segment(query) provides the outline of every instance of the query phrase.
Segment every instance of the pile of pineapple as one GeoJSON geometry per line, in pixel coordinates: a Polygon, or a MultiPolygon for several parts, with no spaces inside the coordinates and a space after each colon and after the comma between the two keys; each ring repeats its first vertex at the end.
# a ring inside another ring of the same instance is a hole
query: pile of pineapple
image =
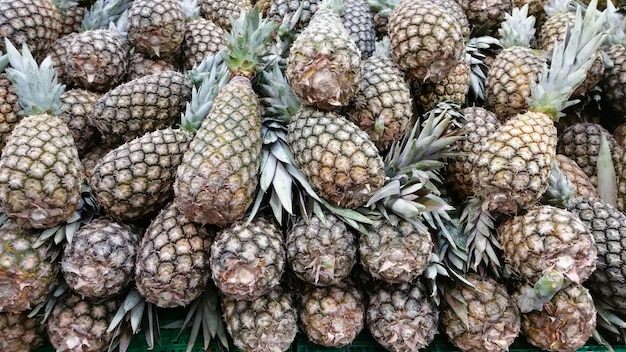
{"type": "Polygon", "coordinates": [[[323,347],[344,347],[365,330],[387,351],[417,351],[428,347],[438,333],[462,351],[504,351],[519,337],[541,350],[574,351],[592,339],[609,347],[626,341],[626,3],[564,0],[219,0],[0,0],[0,231],[0,351],[34,351],[47,340],[58,351],[126,351],[134,335],[143,331],[150,349],[158,344],[159,329],[176,329],[204,347],[233,345],[241,351],[288,351],[298,334],[323,347]],[[163,327],[169,313],[183,317],[163,327]]]}

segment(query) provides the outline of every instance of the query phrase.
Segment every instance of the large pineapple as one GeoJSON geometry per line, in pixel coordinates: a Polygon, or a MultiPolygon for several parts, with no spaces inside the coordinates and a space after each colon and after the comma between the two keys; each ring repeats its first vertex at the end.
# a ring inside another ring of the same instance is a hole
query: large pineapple
{"type": "Polygon", "coordinates": [[[361,78],[361,55],[356,43],[344,26],[339,15],[328,1],[316,11],[307,27],[297,37],[290,48],[287,60],[286,76],[292,89],[305,105],[325,110],[331,110],[348,104],[354,96],[361,78]]]}
{"type": "Polygon", "coordinates": [[[134,279],[137,290],[147,301],[161,307],[173,307],[186,306],[201,295],[211,277],[209,269],[209,253],[214,233],[198,224],[189,221],[177,208],[174,204],[170,203],[163,208],[151,221],[142,238],[134,265],[134,279]]]}
{"type": "Polygon", "coordinates": [[[178,168],[174,185],[174,201],[184,214],[192,221],[204,224],[209,223],[224,227],[244,217],[246,209],[252,204],[253,194],[257,187],[262,145],[260,104],[258,97],[252,88],[251,79],[261,67],[260,59],[267,51],[274,26],[260,15],[257,8],[242,14],[233,24],[232,30],[227,35],[227,48],[221,52],[233,78],[222,88],[214,99],[212,108],[196,132],[178,168]]]}
{"type": "Polygon", "coordinates": [[[67,221],[77,207],[80,200],[82,173],[82,168],[75,143],[67,124],[58,116],[61,106],[60,97],[65,87],[58,84],[50,59],[45,59],[39,66],[32,55],[25,44],[21,53],[7,40],[6,44],[11,65],[7,73],[19,98],[19,103],[24,116],[11,133],[0,158],[0,206],[5,214],[16,221],[19,226],[30,228],[49,228],[67,221]]]}
{"type": "Polygon", "coordinates": [[[581,8],[577,10],[576,20],[570,36],[566,36],[565,42],[556,44],[550,67],[544,66],[539,82],[532,88],[529,112],[517,114],[508,120],[486,140],[480,154],[475,161],[472,176],[476,194],[485,201],[486,209],[502,213],[513,214],[534,204],[541,196],[547,187],[552,164],[556,153],[557,131],[554,125],[564,107],[571,105],[567,101],[575,88],[584,80],[586,72],[593,62],[593,56],[606,36],[602,31],[603,16],[590,6],[583,17],[581,8]]]}
{"type": "Polygon", "coordinates": [[[158,57],[171,55],[177,52],[184,37],[185,19],[185,15],[183,9],[179,0],[134,0],[128,11],[128,19],[127,34],[129,43],[139,52],[150,57],[154,56],[158,57]]]}

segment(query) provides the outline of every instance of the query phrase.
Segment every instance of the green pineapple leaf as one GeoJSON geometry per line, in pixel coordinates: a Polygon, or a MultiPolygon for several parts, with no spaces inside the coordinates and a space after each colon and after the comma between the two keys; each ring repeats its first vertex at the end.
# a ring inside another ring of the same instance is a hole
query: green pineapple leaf
{"type": "Polygon", "coordinates": [[[514,8],[510,14],[505,14],[505,18],[498,30],[500,44],[505,48],[517,46],[524,47],[529,47],[531,41],[535,35],[535,26],[536,18],[532,15],[528,16],[528,4],[524,4],[521,8],[518,7],[514,8]]]}
{"type": "Polygon", "coordinates": [[[541,199],[542,203],[566,209],[570,201],[575,195],[575,191],[571,182],[563,173],[556,162],[554,160],[548,181],[548,186],[541,199]]]}
{"type": "Polygon", "coordinates": [[[617,179],[611,151],[607,139],[602,132],[600,135],[600,145],[597,158],[597,164],[596,168],[598,181],[597,182],[598,195],[607,203],[616,206],[617,202],[617,179]]]}
{"type": "Polygon", "coordinates": [[[81,31],[99,29],[104,29],[108,28],[111,22],[117,22],[124,12],[128,10],[132,4],[132,0],[96,0],[85,13],[81,25],[81,31]]]}

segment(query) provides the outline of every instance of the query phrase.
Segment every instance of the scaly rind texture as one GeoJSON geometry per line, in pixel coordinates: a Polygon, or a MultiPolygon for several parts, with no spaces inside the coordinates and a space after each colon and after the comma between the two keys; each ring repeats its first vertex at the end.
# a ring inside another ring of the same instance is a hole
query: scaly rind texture
{"type": "Polygon", "coordinates": [[[350,281],[345,281],[340,284],[326,287],[320,287],[310,286],[305,289],[300,303],[299,314],[305,332],[309,340],[316,344],[326,347],[341,347],[346,346],[353,342],[364,326],[365,306],[363,298],[359,290],[350,281]]]}
{"type": "Polygon", "coordinates": [[[174,196],[173,187],[177,170],[192,138],[192,134],[188,131],[183,129],[164,128],[154,131],[132,140],[108,152],[96,165],[92,171],[90,182],[93,194],[106,213],[115,219],[125,221],[137,219],[161,207],[174,196]]]}
{"type": "Polygon", "coordinates": [[[385,177],[384,163],[377,149],[366,133],[344,117],[332,112],[326,112],[312,108],[303,107],[292,117],[292,121],[288,126],[288,142],[298,166],[321,197],[341,207],[354,208],[365,205],[371,196],[383,185],[385,177]]]}
{"type": "Polygon", "coordinates": [[[438,330],[439,312],[437,305],[430,295],[426,286],[419,281],[415,281],[411,283],[395,284],[380,284],[369,297],[366,313],[366,320],[367,326],[374,339],[387,350],[397,352],[416,352],[428,346],[433,340],[438,330]]]}
{"type": "Polygon", "coordinates": [[[58,262],[51,259],[54,252],[45,245],[33,249],[34,244],[40,234],[38,231],[22,229],[13,221],[9,219],[0,227],[0,286],[2,290],[0,296],[0,312],[22,312],[33,308],[38,304],[44,302],[47,296],[52,290],[57,282],[57,275],[60,271],[60,266],[58,262]]]}
{"type": "Polygon", "coordinates": [[[412,98],[410,87],[405,75],[389,55],[375,55],[362,62],[362,79],[359,83],[359,88],[354,99],[354,108],[349,109],[347,115],[350,120],[364,130],[380,151],[387,150],[393,142],[401,140],[408,128],[413,113],[412,98]]]}
{"type": "Polygon", "coordinates": [[[466,287],[460,284],[447,289],[447,293],[455,299],[461,297],[467,310],[467,322],[463,321],[450,306],[443,310],[442,321],[446,334],[452,343],[463,351],[477,351],[498,352],[508,350],[510,346],[518,336],[521,328],[521,319],[520,312],[515,302],[509,294],[505,286],[488,277],[482,278],[474,273],[465,277],[475,288],[466,287]]]}
{"type": "Polygon", "coordinates": [[[567,210],[547,205],[538,205],[531,208],[524,214],[508,219],[498,227],[498,238],[501,244],[506,262],[522,281],[533,285],[541,276],[544,271],[550,269],[564,274],[570,281],[578,284],[586,281],[596,268],[597,251],[594,239],[588,227],[574,214],[567,210]]]}
{"type": "Polygon", "coordinates": [[[404,70],[414,79],[420,82],[424,81],[439,82],[444,79],[453,68],[465,55],[464,39],[461,27],[454,17],[443,8],[428,1],[420,0],[406,0],[399,3],[390,14],[387,28],[393,56],[400,67],[404,70]]]}
{"type": "Polygon", "coordinates": [[[598,191],[589,178],[578,164],[573,160],[561,154],[556,154],[556,162],[558,167],[566,178],[570,181],[573,187],[575,196],[581,196],[589,198],[598,198],[598,191]]]}
{"type": "Polygon", "coordinates": [[[185,22],[185,15],[179,1],[177,0],[134,0],[128,11],[128,18],[127,35],[129,43],[139,52],[151,57],[156,56],[166,56],[175,53],[179,48],[184,36],[185,22]]]}
{"type": "Polygon", "coordinates": [[[401,219],[395,227],[386,220],[377,220],[369,228],[368,234],[360,234],[358,245],[361,265],[376,279],[392,283],[411,282],[425,271],[434,244],[428,231],[418,229],[409,222],[401,219]]]}
{"type": "Polygon", "coordinates": [[[6,37],[19,49],[23,43],[28,44],[31,51],[35,57],[45,54],[49,46],[60,36],[61,26],[61,16],[54,2],[50,0],[11,0],[11,1],[0,1],[0,36],[4,39],[0,41],[0,51],[6,53],[4,38],[6,37]]]}
{"type": "Polygon", "coordinates": [[[185,69],[190,70],[197,65],[206,57],[217,54],[224,46],[225,34],[224,30],[212,21],[200,17],[192,20],[186,23],[183,42],[181,44],[181,48],[185,69]]]}
{"type": "Polygon", "coordinates": [[[43,344],[44,330],[44,324],[41,324],[39,317],[28,318],[28,312],[18,313],[1,312],[0,315],[0,349],[4,351],[23,352],[29,352],[35,350],[43,344]]]}
{"type": "Polygon", "coordinates": [[[361,53],[361,59],[367,59],[372,55],[375,49],[375,45],[376,35],[373,12],[371,11],[370,6],[366,0],[344,0],[343,2],[344,10],[341,16],[342,23],[350,35],[357,45],[361,53]]]}
{"type": "Polygon", "coordinates": [[[21,227],[44,229],[53,227],[68,220],[77,207],[81,197],[82,166],[71,132],[63,120],[58,117],[45,114],[27,116],[20,121],[9,138],[0,158],[0,208],[21,227]]]}
{"type": "Polygon", "coordinates": [[[606,54],[613,64],[613,66],[606,69],[601,80],[600,85],[603,93],[602,98],[602,102],[612,110],[622,115],[626,114],[626,45],[618,43],[613,45],[607,49],[606,54]]]}
{"type": "Polygon", "coordinates": [[[552,351],[574,351],[584,346],[593,333],[596,325],[596,311],[592,297],[587,289],[581,285],[573,285],[559,291],[549,302],[545,303],[541,311],[532,311],[528,313],[522,314],[522,333],[531,344],[542,349],[552,351]]]}
{"type": "Polygon", "coordinates": [[[522,113],[528,110],[528,100],[531,96],[531,84],[537,83],[538,79],[544,60],[536,55],[532,49],[524,47],[515,46],[503,49],[495,58],[491,64],[485,82],[485,108],[493,112],[503,121],[507,120],[518,113],[522,113]]]}
{"type": "Polygon", "coordinates": [[[0,73],[0,153],[2,150],[7,140],[16,125],[23,116],[19,115],[20,107],[18,103],[18,97],[13,89],[13,85],[5,73],[0,73]]]}
{"type": "Polygon", "coordinates": [[[127,73],[125,81],[131,81],[138,78],[149,75],[165,71],[176,71],[177,69],[174,63],[175,59],[171,57],[163,58],[152,58],[137,52],[130,56],[127,68],[127,73]]]}
{"type": "Polygon", "coordinates": [[[106,350],[114,335],[114,331],[107,332],[107,329],[121,302],[116,299],[104,301],[96,301],[84,300],[77,294],[70,291],[59,297],[46,323],[46,331],[53,348],[59,352],[98,352],[106,350]]]}
{"type": "Polygon", "coordinates": [[[78,88],[63,91],[60,97],[61,101],[61,110],[58,116],[65,122],[70,130],[76,146],[80,155],[83,155],[88,149],[96,144],[99,137],[99,133],[95,127],[91,126],[88,122],[94,106],[100,97],[100,94],[78,88]]]}
{"type": "Polygon", "coordinates": [[[541,112],[529,112],[515,116],[507,121],[487,139],[479,156],[476,158],[472,172],[472,178],[476,193],[486,202],[489,210],[509,214],[515,214],[535,203],[541,196],[547,188],[552,163],[556,153],[557,131],[551,116],[541,112]]]}
{"type": "Polygon", "coordinates": [[[128,41],[115,30],[87,30],[77,34],[67,49],[66,74],[75,84],[85,89],[98,92],[105,92],[118,84],[123,80],[126,73],[130,48],[128,41]]]}
{"type": "Polygon", "coordinates": [[[139,78],[120,85],[106,92],[98,101],[94,107],[90,122],[94,126],[100,131],[104,140],[111,145],[116,146],[144,135],[145,133],[173,126],[179,120],[181,115],[185,110],[186,103],[190,100],[192,91],[192,83],[184,74],[174,71],[165,71],[139,78]]]}
{"type": "Polygon", "coordinates": [[[462,58],[444,79],[437,83],[423,83],[420,87],[418,99],[421,105],[423,111],[428,111],[434,108],[439,102],[448,102],[458,104],[459,106],[463,105],[470,87],[470,77],[471,67],[469,62],[466,58],[462,58]]]}
{"type": "Polygon", "coordinates": [[[569,210],[578,216],[583,223],[589,227],[594,238],[597,251],[597,268],[588,280],[588,284],[594,295],[619,311],[626,311],[626,265],[626,252],[623,247],[626,242],[626,216],[614,207],[598,198],[592,199],[580,197],[572,199],[568,206],[569,210]]]}
{"type": "Polygon", "coordinates": [[[134,278],[135,258],[141,236],[128,226],[111,220],[107,218],[98,218],[81,227],[74,235],[71,243],[66,244],[61,261],[61,268],[65,281],[72,290],[83,297],[100,298],[107,298],[122,292],[134,278]]]}
{"type": "Polygon", "coordinates": [[[361,78],[361,54],[355,42],[343,25],[338,14],[328,7],[317,11],[306,28],[298,36],[291,46],[287,61],[286,76],[292,89],[304,104],[326,110],[330,110],[342,106],[346,106],[354,96],[361,78]]]}
{"type": "Polygon", "coordinates": [[[227,296],[221,298],[224,321],[228,332],[233,339],[233,344],[245,352],[282,352],[288,350],[295,339],[298,329],[298,319],[296,307],[290,294],[279,289],[275,289],[253,300],[237,300],[227,296]]]}
{"type": "Polygon", "coordinates": [[[135,269],[135,281],[138,292],[149,302],[161,307],[168,308],[186,306],[201,295],[211,277],[209,269],[209,253],[214,234],[198,224],[190,221],[178,210],[176,206],[171,203],[163,208],[160,212],[150,223],[144,234],[138,251],[135,269]]]}
{"type": "Polygon", "coordinates": [[[204,224],[213,224],[223,227],[243,218],[246,210],[254,199],[253,194],[257,187],[262,145],[260,106],[258,97],[252,89],[250,81],[243,77],[237,76],[221,89],[215,98],[212,109],[202,123],[191,142],[178,169],[174,186],[175,202],[182,212],[192,221],[204,224]]]}
{"type": "Polygon", "coordinates": [[[242,11],[250,11],[253,5],[251,0],[198,0],[201,7],[201,12],[203,17],[216,23],[221,27],[226,30],[230,29],[231,25],[231,18],[237,19],[242,11]]]}
{"type": "Polygon", "coordinates": [[[217,287],[226,295],[238,299],[250,300],[259,297],[278,286],[285,269],[286,254],[282,235],[274,223],[264,218],[258,218],[246,225],[243,221],[236,222],[218,233],[211,247],[210,262],[212,277],[217,287]]]}
{"type": "Polygon", "coordinates": [[[339,283],[349,275],[357,260],[357,249],[355,236],[348,229],[344,223],[329,212],[326,216],[326,223],[314,215],[309,219],[299,218],[286,235],[287,262],[294,273],[303,281],[319,286],[326,286],[339,283]]]}

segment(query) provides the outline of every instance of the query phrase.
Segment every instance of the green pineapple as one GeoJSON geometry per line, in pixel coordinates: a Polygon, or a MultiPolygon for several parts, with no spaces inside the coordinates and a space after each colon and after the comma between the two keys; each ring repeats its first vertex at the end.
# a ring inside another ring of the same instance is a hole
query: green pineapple
{"type": "Polygon", "coordinates": [[[75,143],[66,124],[58,115],[61,107],[60,96],[64,90],[64,86],[57,84],[54,70],[50,59],[46,59],[38,66],[26,45],[20,53],[9,41],[6,41],[11,68],[7,68],[7,73],[19,98],[19,103],[24,116],[11,133],[0,158],[0,206],[5,214],[15,220],[20,227],[44,229],[56,226],[68,220],[78,206],[80,199],[82,175],[82,168],[75,143]]]}
{"type": "Polygon", "coordinates": [[[331,110],[338,107],[345,106],[353,99],[361,79],[361,53],[354,40],[344,26],[340,16],[333,6],[332,1],[328,1],[316,11],[309,23],[290,46],[287,61],[286,76],[292,89],[305,105],[324,110],[331,110]]]}
{"type": "Polygon", "coordinates": [[[134,47],[136,51],[150,57],[155,57],[168,56],[177,52],[184,37],[185,21],[185,15],[179,0],[133,0],[128,12],[128,16],[127,35],[129,43],[134,47]]]}

